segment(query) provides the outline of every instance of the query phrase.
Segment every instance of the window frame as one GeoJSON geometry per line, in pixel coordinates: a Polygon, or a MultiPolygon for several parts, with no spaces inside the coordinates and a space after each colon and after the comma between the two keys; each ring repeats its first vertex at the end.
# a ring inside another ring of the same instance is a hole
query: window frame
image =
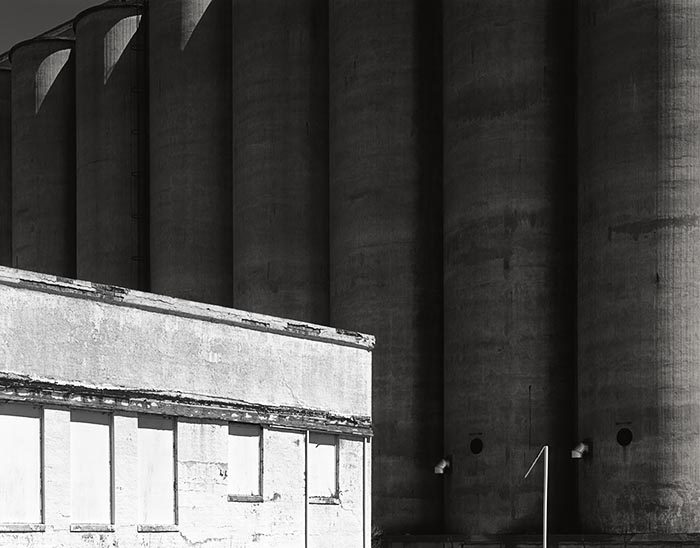
{"type": "MultiPolygon", "coordinates": [[[[69,528],[70,532],[114,532],[115,522],[115,459],[114,412],[97,409],[81,408],[69,408],[70,414],[69,421],[72,425],[74,413],[79,414],[89,414],[93,413],[107,415],[108,419],[107,424],[109,431],[109,511],[110,517],[109,522],[105,523],[95,522],[75,522],[71,521],[69,528]]],[[[71,520],[73,519],[72,512],[73,497],[72,486],[73,478],[71,473],[70,481],[71,487],[71,497],[70,501],[71,511],[71,520]]],[[[73,449],[71,446],[70,450],[71,454],[73,449]]],[[[84,421],[74,421],[77,422],[86,422],[84,421]]]]}
{"type": "MultiPolygon", "coordinates": [[[[335,491],[333,495],[328,496],[308,494],[308,500],[309,504],[324,505],[340,505],[340,441],[340,435],[336,433],[332,432],[309,430],[307,434],[309,449],[312,443],[312,436],[317,435],[333,437],[334,441],[335,455],[335,491]]],[[[309,477],[306,477],[307,490],[309,490],[309,477]]],[[[308,470],[310,450],[307,455],[307,468],[308,470]]]]}
{"type": "MultiPolygon", "coordinates": [[[[244,426],[256,427],[258,431],[259,448],[258,453],[258,494],[250,495],[230,493],[228,479],[227,480],[227,502],[243,502],[254,503],[263,502],[264,498],[263,483],[264,467],[264,437],[265,429],[262,424],[250,423],[232,421],[227,423],[227,447],[229,447],[230,441],[230,436],[235,435],[231,433],[231,426],[235,425],[244,426]]],[[[229,476],[231,473],[231,463],[227,456],[228,462],[227,462],[229,476]]]]}
{"type": "Polygon", "coordinates": [[[148,429],[148,427],[140,427],[139,422],[141,418],[150,419],[157,418],[170,421],[172,428],[172,446],[173,482],[172,486],[173,494],[173,523],[145,523],[141,522],[140,510],[142,502],[140,501],[141,491],[141,485],[137,483],[136,503],[138,516],[137,529],[137,533],[170,532],[175,532],[179,531],[179,501],[178,492],[179,488],[178,471],[178,417],[173,415],[165,415],[145,413],[139,413],[137,416],[136,435],[137,451],[137,466],[140,474],[140,458],[138,434],[139,428],[148,429]]]}
{"type": "Polygon", "coordinates": [[[45,491],[46,493],[45,454],[45,419],[44,406],[36,404],[32,402],[11,400],[0,400],[0,411],[4,406],[19,407],[23,407],[35,410],[37,415],[39,430],[38,451],[39,480],[38,484],[39,492],[39,522],[0,522],[0,533],[35,532],[45,532],[46,528],[45,522],[46,514],[45,491]]]}

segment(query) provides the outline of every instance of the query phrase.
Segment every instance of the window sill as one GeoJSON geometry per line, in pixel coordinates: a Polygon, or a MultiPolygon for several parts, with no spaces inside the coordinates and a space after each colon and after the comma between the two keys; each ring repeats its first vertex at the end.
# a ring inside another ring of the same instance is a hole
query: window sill
{"type": "Polygon", "coordinates": [[[109,524],[80,523],[81,524],[70,524],[70,532],[114,532],[115,530],[114,526],[109,524]]]}
{"type": "Polygon", "coordinates": [[[309,496],[309,504],[332,505],[339,505],[340,501],[338,497],[309,496]]]}
{"type": "Polygon", "coordinates": [[[11,533],[34,532],[45,532],[46,528],[46,524],[28,524],[30,523],[22,524],[10,524],[6,523],[4,524],[0,524],[0,533],[11,533]]]}
{"type": "Polygon", "coordinates": [[[240,502],[259,503],[264,501],[262,495],[233,495],[229,494],[227,498],[228,502],[240,502]]]}
{"type": "Polygon", "coordinates": [[[142,524],[137,526],[137,532],[144,533],[151,533],[172,532],[176,532],[179,530],[177,525],[156,525],[142,524]]]}

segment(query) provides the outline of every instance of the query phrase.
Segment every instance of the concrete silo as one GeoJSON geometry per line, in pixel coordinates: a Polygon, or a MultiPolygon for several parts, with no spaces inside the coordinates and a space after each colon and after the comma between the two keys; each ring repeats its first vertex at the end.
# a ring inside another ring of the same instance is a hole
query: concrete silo
{"type": "Polygon", "coordinates": [[[147,137],[147,86],[145,39],[145,23],[142,19],[143,10],[136,2],[117,5],[94,7],[80,14],[75,18],[76,50],[76,265],[78,278],[101,283],[139,289],[147,288],[147,137]]]}
{"type": "Polygon", "coordinates": [[[518,0],[447,0],[444,4],[444,173],[445,452],[453,456],[453,472],[445,478],[446,531],[479,534],[536,532],[542,524],[541,474],[522,479],[543,444],[550,445],[550,531],[566,530],[575,511],[570,445],[575,439],[575,249],[574,92],[573,3],[556,0],[525,2],[518,0]]]}
{"type": "Polygon", "coordinates": [[[4,68],[0,68],[0,266],[12,266],[11,250],[12,218],[12,187],[11,134],[11,70],[4,68]]]}
{"type": "Polygon", "coordinates": [[[73,40],[54,38],[41,38],[20,43],[11,50],[12,74],[12,184],[13,194],[12,233],[13,267],[75,278],[75,73],[73,49],[73,40]]]}
{"type": "Polygon", "coordinates": [[[334,0],[329,7],[330,147],[330,325],[376,334],[377,343],[373,358],[373,423],[376,435],[373,445],[372,506],[378,527],[388,533],[437,532],[441,524],[442,479],[433,475],[433,467],[442,455],[442,354],[441,153],[441,31],[440,4],[431,0],[334,0]]]}
{"type": "Polygon", "coordinates": [[[232,304],[231,137],[231,0],[150,0],[149,6],[150,186],[150,267],[152,292],[228,306],[232,304]]]}
{"type": "Polygon", "coordinates": [[[272,1],[235,0],[233,4],[233,253],[234,299],[236,308],[323,324],[328,324],[328,4],[325,0],[272,1]]]}
{"type": "Polygon", "coordinates": [[[580,521],[584,532],[690,533],[700,531],[700,456],[700,367],[700,188],[698,180],[700,168],[700,5],[693,1],[656,2],[651,0],[592,1],[579,3],[579,131],[579,237],[578,364],[579,434],[591,440],[592,458],[579,464],[580,521]]]}

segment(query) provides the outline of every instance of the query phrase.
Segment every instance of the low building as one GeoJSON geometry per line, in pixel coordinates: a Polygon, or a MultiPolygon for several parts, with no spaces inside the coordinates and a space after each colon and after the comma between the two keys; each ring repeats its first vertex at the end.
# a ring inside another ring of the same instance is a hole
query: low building
{"type": "Polygon", "coordinates": [[[370,514],[371,366],[372,337],[220,307],[0,267],[0,537],[0,547],[207,547],[369,547],[370,514]]]}

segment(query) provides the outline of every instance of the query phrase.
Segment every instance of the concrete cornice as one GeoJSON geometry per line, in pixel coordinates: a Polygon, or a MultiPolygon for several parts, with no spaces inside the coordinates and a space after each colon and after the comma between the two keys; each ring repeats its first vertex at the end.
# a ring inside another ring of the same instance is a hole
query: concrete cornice
{"type": "Polygon", "coordinates": [[[175,416],[194,419],[254,423],[272,427],[299,430],[310,430],[365,437],[372,437],[371,417],[363,416],[343,416],[316,410],[284,406],[264,405],[235,400],[176,392],[129,389],[117,387],[101,387],[75,382],[69,383],[0,372],[0,401],[19,402],[62,407],[96,409],[108,411],[143,413],[175,416]]]}

